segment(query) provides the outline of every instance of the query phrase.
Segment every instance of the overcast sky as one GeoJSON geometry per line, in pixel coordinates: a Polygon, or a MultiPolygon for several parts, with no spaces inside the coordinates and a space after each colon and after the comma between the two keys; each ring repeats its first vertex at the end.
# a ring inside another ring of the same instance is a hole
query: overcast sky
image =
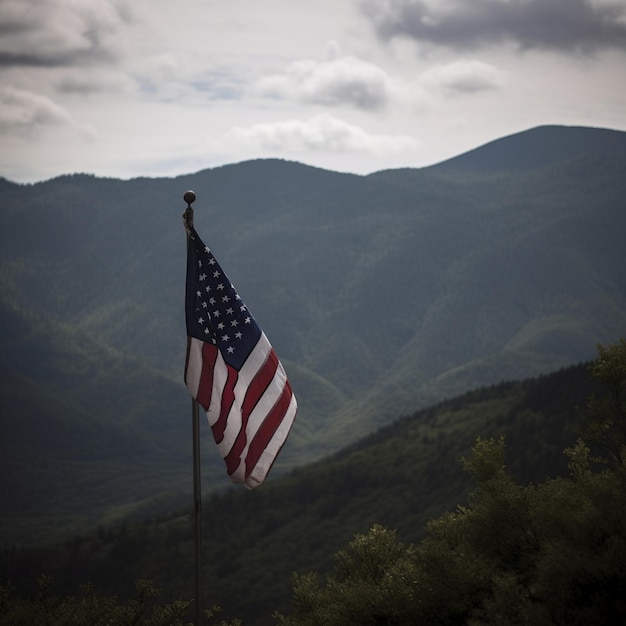
{"type": "Polygon", "coordinates": [[[258,157],[279,157],[339,171],[366,173],[393,167],[419,167],[436,163],[497,138],[543,124],[582,125],[626,130],[626,0],[0,0],[0,176],[19,182],[33,182],[68,173],[84,172],[116,177],[171,176],[258,157]]]}

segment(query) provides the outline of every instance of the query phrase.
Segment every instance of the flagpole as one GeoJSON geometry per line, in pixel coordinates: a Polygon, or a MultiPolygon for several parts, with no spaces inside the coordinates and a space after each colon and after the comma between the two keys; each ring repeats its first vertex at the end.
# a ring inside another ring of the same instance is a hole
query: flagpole
{"type": "MultiPolygon", "coordinates": [[[[202,521],[201,498],[201,471],[199,403],[192,398],[192,430],[193,464],[194,504],[195,569],[195,592],[196,626],[200,626],[203,622],[202,581],[202,561],[201,557],[202,547],[202,521]]],[[[190,190],[184,193],[183,200],[188,203],[183,215],[184,226],[188,237],[193,226],[193,209],[191,205],[196,199],[195,193],[190,190]]],[[[186,244],[189,245],[189,237],[186,244]]]]}

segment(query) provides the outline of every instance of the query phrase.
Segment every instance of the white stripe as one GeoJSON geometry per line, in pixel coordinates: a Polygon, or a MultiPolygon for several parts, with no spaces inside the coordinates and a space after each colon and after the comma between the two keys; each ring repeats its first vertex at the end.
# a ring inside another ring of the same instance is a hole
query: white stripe
{"type": "Polygon", "coordinates": [[[284,418],[260,457],[258,462],[250,473],[246,482],[246,487],[251,489],[261,484],[265,479],[275,459],[285,442],[295,418],[297,410],[297,402],[295,397],[292,393],[291,401],[284,418]]]}
{"type": "Polygon", "coordinates": [[[247,456],[249,447],[258,430],[269,413],[282,395],[286,380],[286,375],[282,367],[279,362],[279,367],[275,373],[274,377],[270,383],[254,409],[251,413],[246,428],[246,444],[240,456],[241,460],[237,469],[231,476],[231,481],[245,483],[245,460],[247,456]]]}
{"type": "Polygon", "coordinates": [[[244,364],[239,373],[239,377],[234,389],[234,401],[227,419],[227,425],[224,434],[224,439],[220,445],[220,450],[225,458],[234,444],[238,436],[242,426],[241,409],[248,387],[254,378],[256,374],[265,362],[272,348],[263,332],[257,344],[244,364]]]}
{"type": "Polygon", "coordinates": [[[202,348],[203,342],[196,338],[191,338],[190,343],[189,354],[185,379],[187,387],[193,398],[197,397],[202,369],[202,348]]]}
{"type": "Polygon", "coordinates": [[[213,370],[212,389],[211,401],[206,413],[210,427],[213,426],[219,418],[222,396],[222,392],[228,376],[228,370],[226,365],[220,352],[218,350],[215,363],[213,370]]]}

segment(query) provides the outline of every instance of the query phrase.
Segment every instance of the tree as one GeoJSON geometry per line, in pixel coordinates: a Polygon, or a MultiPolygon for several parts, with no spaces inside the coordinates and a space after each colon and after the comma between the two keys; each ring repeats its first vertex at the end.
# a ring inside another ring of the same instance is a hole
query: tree
{"type": "Polygon", "coordinates": [[[531,623],[536,624],[592,625],[626,623],[626,472],[624,468],[626,436],[623,396],[626,384],[626,342],[622,339],[617,345],[598,347],[599,355],[592,365],[592,376],[608,385],[608,395],[590,399],[585,416],[586,434],[607,453],[597,471],[593,471],[589,445],[582,437],[566,451],[570,476],[549,479],[538,485],[518,485],[505,468],[505,440],[476,440],[470,459],[464,459],[465,469],[474,477],[475,485],[467,504],[428,523],[426,539],[417,545],[404,546],[396,541],[395,532],[375,525],[367,535],[357,535],[347,550],[337,553],[335,568],[322,587],[316,574],[295,577],[293,615],[276,615],[281,626],[412,624],[456,624],[512,626],[531,623]]]}

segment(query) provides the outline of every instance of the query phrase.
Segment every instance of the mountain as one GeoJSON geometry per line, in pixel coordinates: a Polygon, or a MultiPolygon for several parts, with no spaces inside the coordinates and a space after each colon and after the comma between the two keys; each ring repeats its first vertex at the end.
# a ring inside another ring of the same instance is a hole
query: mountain
{"type": "MultiPolygon", "coordinates": [[[[185,240],[180,218],[183,193],[190,188],[196,191],[195,224],[280,354],[299,401],[299,416],[270,479],[339,449],[400,416],[476,387],[542,374],[593,357],[596,342],[611,342],[623,335],[626,316],[626,251],[623,247],[626,133],[596,129],[546,127],[507,137],[430,168],[383,171],[367,176],[340,174],[277,159],[250,161],[175,178],[119,180],[74,174],[27,186],[0,180],[0,388],[3,424],[0,532],[4,542],[38,542],[76,529],[148,514],[158,508],[177,506],[191,491],[189,397],[181,382],[186,347],[183,304],[185,240]]],[[[208,492],[227,486],[224,470],[205,426],[204,485],[208,492]]]]}
{"type": "MultiPolygon", "coordinates": [[[[319,462],[299,468],[253,492],[234,489],[206,500],[203,507],[203,582],[205,607],[218,603],[228,616],[240,618],[248,626],[274,623],[270,618],[274,610],[288,611],[292,588],[292,573],[328,572],[334,555],[359,533],[365,534],[375,523],[394,529],[403,543],[422,540],[427,522],[466,503],[473,482],[462,466],[461,457],[468,458],[476,438],[505,437],[507,467],[519,482],[538,484],[547,478],[569,474],[564,449],[576,442],[577,406],[584,407],[590,393],[602,394],[602,389],[592,381],[586,363],[531,380],[503,383],[471,392],[400,419],[319,462]]],[[[189,513],[174,512],[166,518],[83,535],[55,546],[9,551],[0,557],[0,568],[21,594],[27,593],[35,575],[55,576],[55,593],[75,594],[80,585],[90,580],[98,591],[123,597],[131,591],[135,579],[152,579],[168,598],[190,598],[194,591],[193,531],[189,513]]]]}
{"type": "Polygon", "coordinates": [[[430,170],[465,172],[475,174],[482,172],[487,173],[511,171],[531,171],[579,157],[601,157],[608,154],[625,155],[624,132],[607,129],[582,127],[542,126],[501,138],[433,166],[430,170]]]}

